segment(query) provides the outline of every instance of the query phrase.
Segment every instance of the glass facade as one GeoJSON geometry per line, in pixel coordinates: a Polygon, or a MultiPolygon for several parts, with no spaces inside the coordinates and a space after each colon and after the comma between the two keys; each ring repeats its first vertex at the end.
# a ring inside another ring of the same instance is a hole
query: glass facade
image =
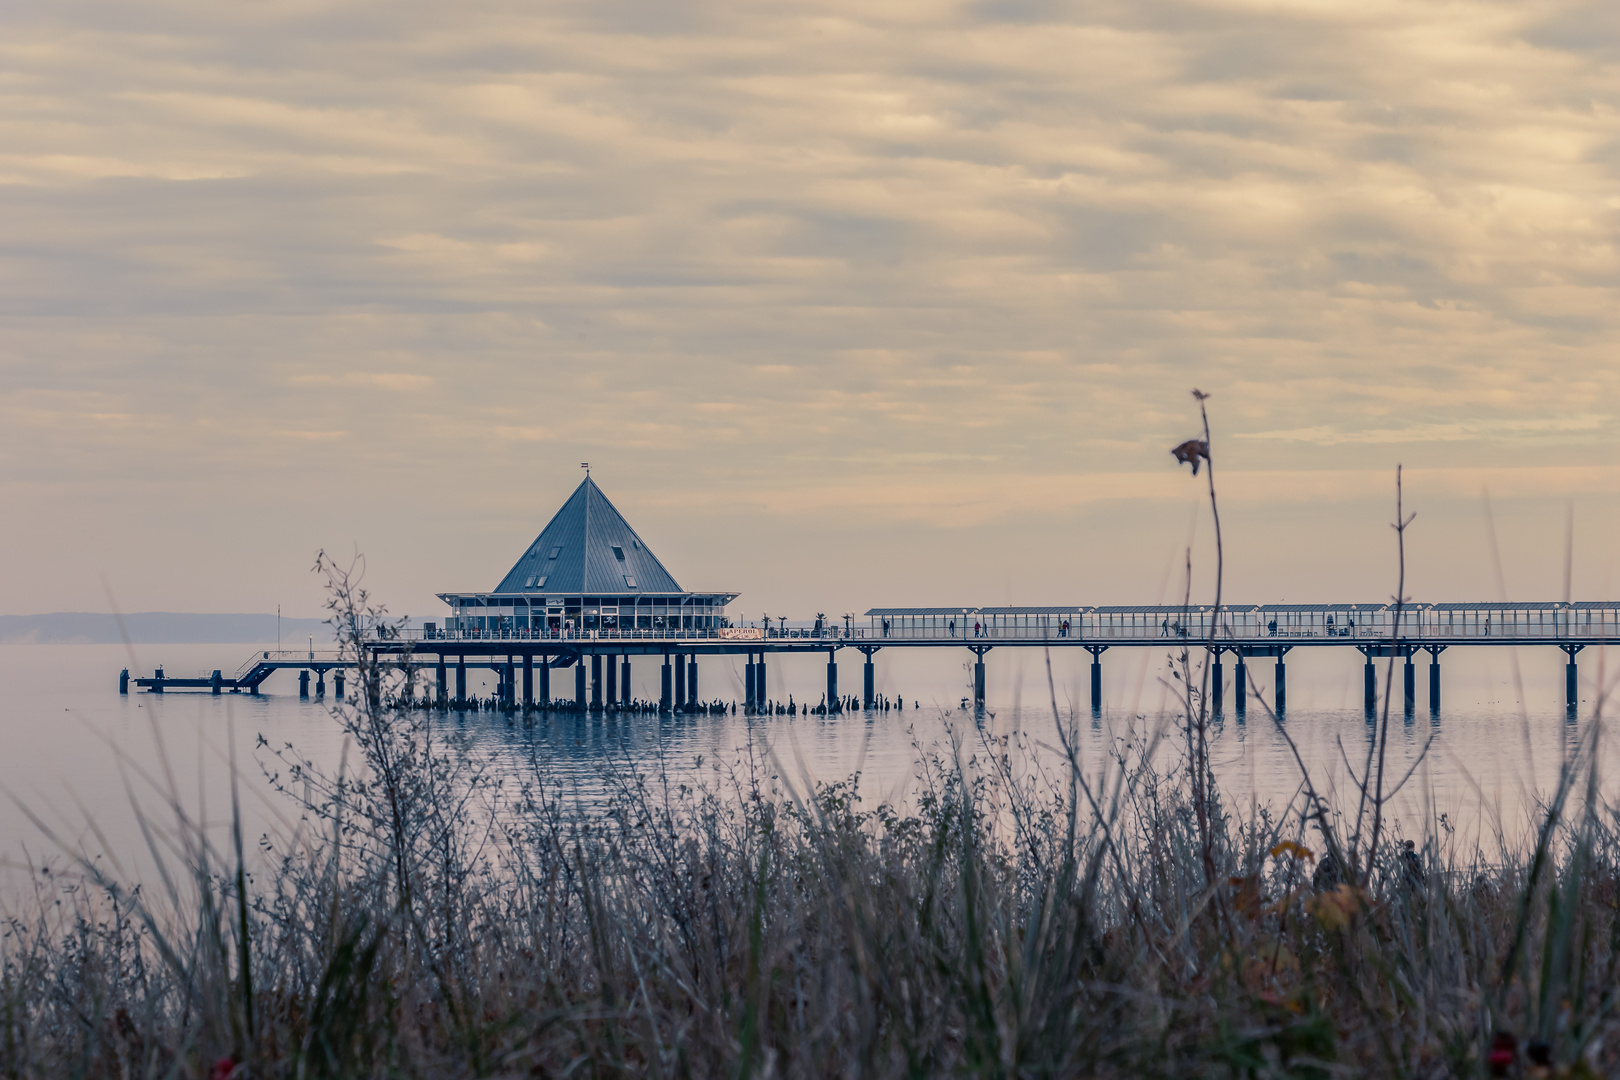
{"type": "Polygon", "coordinates": [[[725,606],[733,597],[727,594],[690,594],[667,596],[599,596],[551,597],[486,594],[444,595],[453,612],[444,625],[445,632],[501,636],[587,632],[632,635],[638,633],[654,634],[678,631],[712,631],[726,625],[725,606]]]}

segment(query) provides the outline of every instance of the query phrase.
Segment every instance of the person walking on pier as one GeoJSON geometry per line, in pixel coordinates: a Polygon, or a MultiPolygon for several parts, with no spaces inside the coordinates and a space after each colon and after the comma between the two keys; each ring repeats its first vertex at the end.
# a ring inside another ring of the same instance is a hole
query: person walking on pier
{"type": "Polygon", "coordinates": [[[974,637],[978,639],[981,635],[981,623],[976,620],[974,627],[974,637]]]}
{"type": "Polygon", "coordinates": [[[1161,637],[1168,637],[1169,635],[1170,625],[1167,617],[1161,622],[1161,637]]]}
{"type": "Polygon", "coordinates": [[[949,621],[949,635],[954,638],[956,626],[956,621],[953,619],[949,621]]]}

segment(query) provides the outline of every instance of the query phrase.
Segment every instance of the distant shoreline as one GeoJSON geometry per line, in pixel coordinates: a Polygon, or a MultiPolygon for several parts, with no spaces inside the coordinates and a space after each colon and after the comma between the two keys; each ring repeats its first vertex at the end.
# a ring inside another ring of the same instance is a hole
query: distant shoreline
{"type": "MultiPolygon", "coordinates": [[[[116,616],[104,613],[60,612],[34,615],[0,615],[0,644],[118,644],[127,641],[136,644],[259,644],[279,640],[276,614],[235,614],[140,612],[116,616]]],[[[323,619],[280,617],[279,639],[289,643],[312,636],[324,642],[332,639],[332,629],[323,619]]]]}

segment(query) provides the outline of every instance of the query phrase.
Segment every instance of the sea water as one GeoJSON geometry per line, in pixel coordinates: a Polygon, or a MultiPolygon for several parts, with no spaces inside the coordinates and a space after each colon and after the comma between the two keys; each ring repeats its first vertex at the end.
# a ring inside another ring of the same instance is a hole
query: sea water
{"type": "MultiPolygon", "coordinates": [[[[1104,657],[1105,706],[1095,715],[1089,707],[1089,655],[1063,648],[991,650],[986,710],[967,709],[972,657],[965,649],[888,649],[877,653],[877,692],[891,704],[886,711],[746,717],[741,710],[698,716],[542,714],[529,720],[489,711],[435,714],[439,733],[458,736],[511,781],[538,779],[588,808],[602,799],[609,774],[629,768],[726,788],[744,773],[793,792],[860,774],[862,800],[907,805],[916,797],[922,756],[979,767],[1004,750],[1015,774],[1060,775],[1069,745],[1089,776],[1106,770],[1115,754],[1157,740],[1162,762],[1172,762],[1183,744],[1174,656],[1164,647],[1110,650],[1104,657]]],[[[258,694],[117,693],[119,669],[145,674],[161,665],[172,678],[235,670],[255,649],[245,645],[44,645],[0,644],[0,854],[11,880],[43,861],[98,858],[116,873],[135,878],[172,839],[176,810],[200,823],[222,851],[228,842],[233,778],[250,841],[296,828],[297,809],[270,781],[289,777],[288,762],[306,762],[331,774],[358,758],[331,712],[335,697],[300,699],[296,672],[278,672],[258,694]]],[[[1560,763],[1593,728],[1612,663],[1596,648],[1582,653],[1582,705],[1573,721],[1562,706],[1563,656],[1554,649],[1458,649],[1442,654],[1444,705],[1436,715],[1427,708],[1427,670],[1419,670],[1417,709],[1406,715],[1397,691],[1385,754],[1387,785],[1407,779],[1393,805],[1399,828],[1414,836],[1448,827],[1489,850],[1500,833],[1522,838],[1536,805],[1556,784],[1560,763]]],[[[1376,728],[1363,714],[1361,656],[1349,649],[1297,649],[1288,658],[1288,713],[1279,725],[1258,702],[1240,717],[1231,703],[1232,664],[1223,714],[1209,726],[1211,755],[1223,796],[1241,813],[1282,808],[1300,797],[1302,760],[1318,789],[1351,809],[1376,728]]],[[[825,654],[770,658],[769,694],[783,703],[819,705],[825,686],[825,654]]],[[[703,700],[739,701],[743,685],[742,657],[701,657],[698,689],[703,700]]],[[[643,701],[657,696],[658,658],[635,657],[631,693],[643,701]]],[[[861,685],[861,656],[840,651],[840,683],[846,692],[861,685]]],[[[1250,665],[1251,684],[1270,700],[1271,661],[1250,665]]],[[[493,672],[469,669],[469,694],[493,694],[493,672]]],[[[1609,738],[1600,744],[1600,763],[1616,757],[1609,738]]],[[[571,671],[552,683],[572,688],[571,671]]]]}

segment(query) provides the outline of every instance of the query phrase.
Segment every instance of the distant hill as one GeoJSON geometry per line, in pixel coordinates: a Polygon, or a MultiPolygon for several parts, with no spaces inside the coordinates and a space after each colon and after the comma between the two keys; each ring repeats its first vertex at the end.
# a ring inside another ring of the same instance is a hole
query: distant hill
{"type": "MultiPolygon", "coordinates": [[[[134,643],[165,644],[268,643],[277,641],[277,616],[273,614],[216,614],[149,612],[123,614],[121,634],[118,619],[109,614],[64,612],[33,615],[0,615],[0,643],[54,643],[68,644],[119,643],[127,639],[134,643]]],[[[318,641],[331,640],[331,629],[323,620],[281,617],[280,639],[288,644],[307,640],[312,633],[318,641]]]]}

